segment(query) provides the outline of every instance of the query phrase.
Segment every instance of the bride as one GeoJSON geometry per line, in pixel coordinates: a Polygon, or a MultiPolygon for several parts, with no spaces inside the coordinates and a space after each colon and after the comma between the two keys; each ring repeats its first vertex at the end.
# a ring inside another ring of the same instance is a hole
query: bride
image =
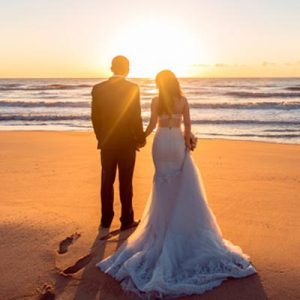
{"type": "Polygon", "coordinates": [[[113,255],[96,264],[101,270],[110,275],[120,282],[124,290],[136,293],[141,297],[149,299],[153,298],[172,297],[195,294],[201,294],[219,285],[226,279],[230,277],[238,278],[247,276],[256,272],[247,255],[243,254],[241,249],[223,238],[214,216],[208,205],[199,172],[190,154],[191,144],[191,126],[188,102],[182,94],[178,80],[171,71],[165,70],[159,73],[156,78],[156,83],[159,90],[159,96],[154,98],[151,105],[151,118],[145,134],[147,136],[158,126],[154,139],[152,152],[155,169],[154,181],[152,191],[148,200],[140,223],[135,231],[113,255]],[[181,130],[182,117],[184,125],[184,135],[181,130]]]}

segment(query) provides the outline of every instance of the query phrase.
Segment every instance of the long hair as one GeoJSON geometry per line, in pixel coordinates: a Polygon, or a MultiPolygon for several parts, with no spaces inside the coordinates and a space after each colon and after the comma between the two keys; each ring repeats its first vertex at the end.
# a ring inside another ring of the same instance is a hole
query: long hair
{"type": "Polygon", "coordinates": [[[158,115],[165,114],[171,115],[173,113],[174,103],[176,100],[181,98],[182,94],[182,93],[179,82],[175,75],[172,71],[168,70],[163,70],[157,74],[155,81],[159,91],[158,111],[158,115]]]}

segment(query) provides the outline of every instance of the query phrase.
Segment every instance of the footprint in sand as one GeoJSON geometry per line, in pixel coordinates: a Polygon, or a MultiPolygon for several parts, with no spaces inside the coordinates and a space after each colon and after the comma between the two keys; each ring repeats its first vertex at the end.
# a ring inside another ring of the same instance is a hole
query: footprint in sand
{"type": "Polygon", "coordinates": [[[60,242],[58,251],[56,251],[60,254],[63,254],[67,252],[70,245],[74,243],[81,235],[81,234],[76,232],[70,236],[66,238],[62,241],[60,242]]]}
{"type": "Polygon", "coordinates": [[[38,299],[41,300],[53,300],[55,299],[55,295],[54,288],[50,285],[45,284],[42,289],[41,289],[37,291],[41,294],[40,295],[38,299]]]}

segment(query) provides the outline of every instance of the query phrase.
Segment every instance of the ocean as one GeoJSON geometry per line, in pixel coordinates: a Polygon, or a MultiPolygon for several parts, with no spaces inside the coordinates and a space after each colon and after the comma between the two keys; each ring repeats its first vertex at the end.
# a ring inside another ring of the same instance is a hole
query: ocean
{"type": "MultiPolygon", "coordinates": [[[[248,140],[300,144],[300,78],[268,79],[218,79],[188,78],[180,80],[182,89],[190,104],[192,124],[192,130],[199,138],[214,138],[248,140]]],[[[0,130],[29,130],[92,131],[90,116],[91,90],[93,85],[105,79],[0,79],[0,130]]],[[[143,121],[145,127],[149,119],[151,99],[157,94],[154,79],[129,79],[139,84],[141,91],[141,101],[143,121]]]]}

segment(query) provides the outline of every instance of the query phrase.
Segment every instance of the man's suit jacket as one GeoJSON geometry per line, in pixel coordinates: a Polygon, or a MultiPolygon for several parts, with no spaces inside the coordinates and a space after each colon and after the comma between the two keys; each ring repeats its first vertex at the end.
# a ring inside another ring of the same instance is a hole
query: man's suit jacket
{"type": "Polygon", "coordinates": [[[92,109],[91,114],[93,126],[98,142],[98,149],[119,149],[131,147],[136,148],[138,144],[143,144],[145,141],[141,116],[140,95],[138,86],[122,77],[111,77],[111,78],[94,86],[92,90],[92,109]]]}

